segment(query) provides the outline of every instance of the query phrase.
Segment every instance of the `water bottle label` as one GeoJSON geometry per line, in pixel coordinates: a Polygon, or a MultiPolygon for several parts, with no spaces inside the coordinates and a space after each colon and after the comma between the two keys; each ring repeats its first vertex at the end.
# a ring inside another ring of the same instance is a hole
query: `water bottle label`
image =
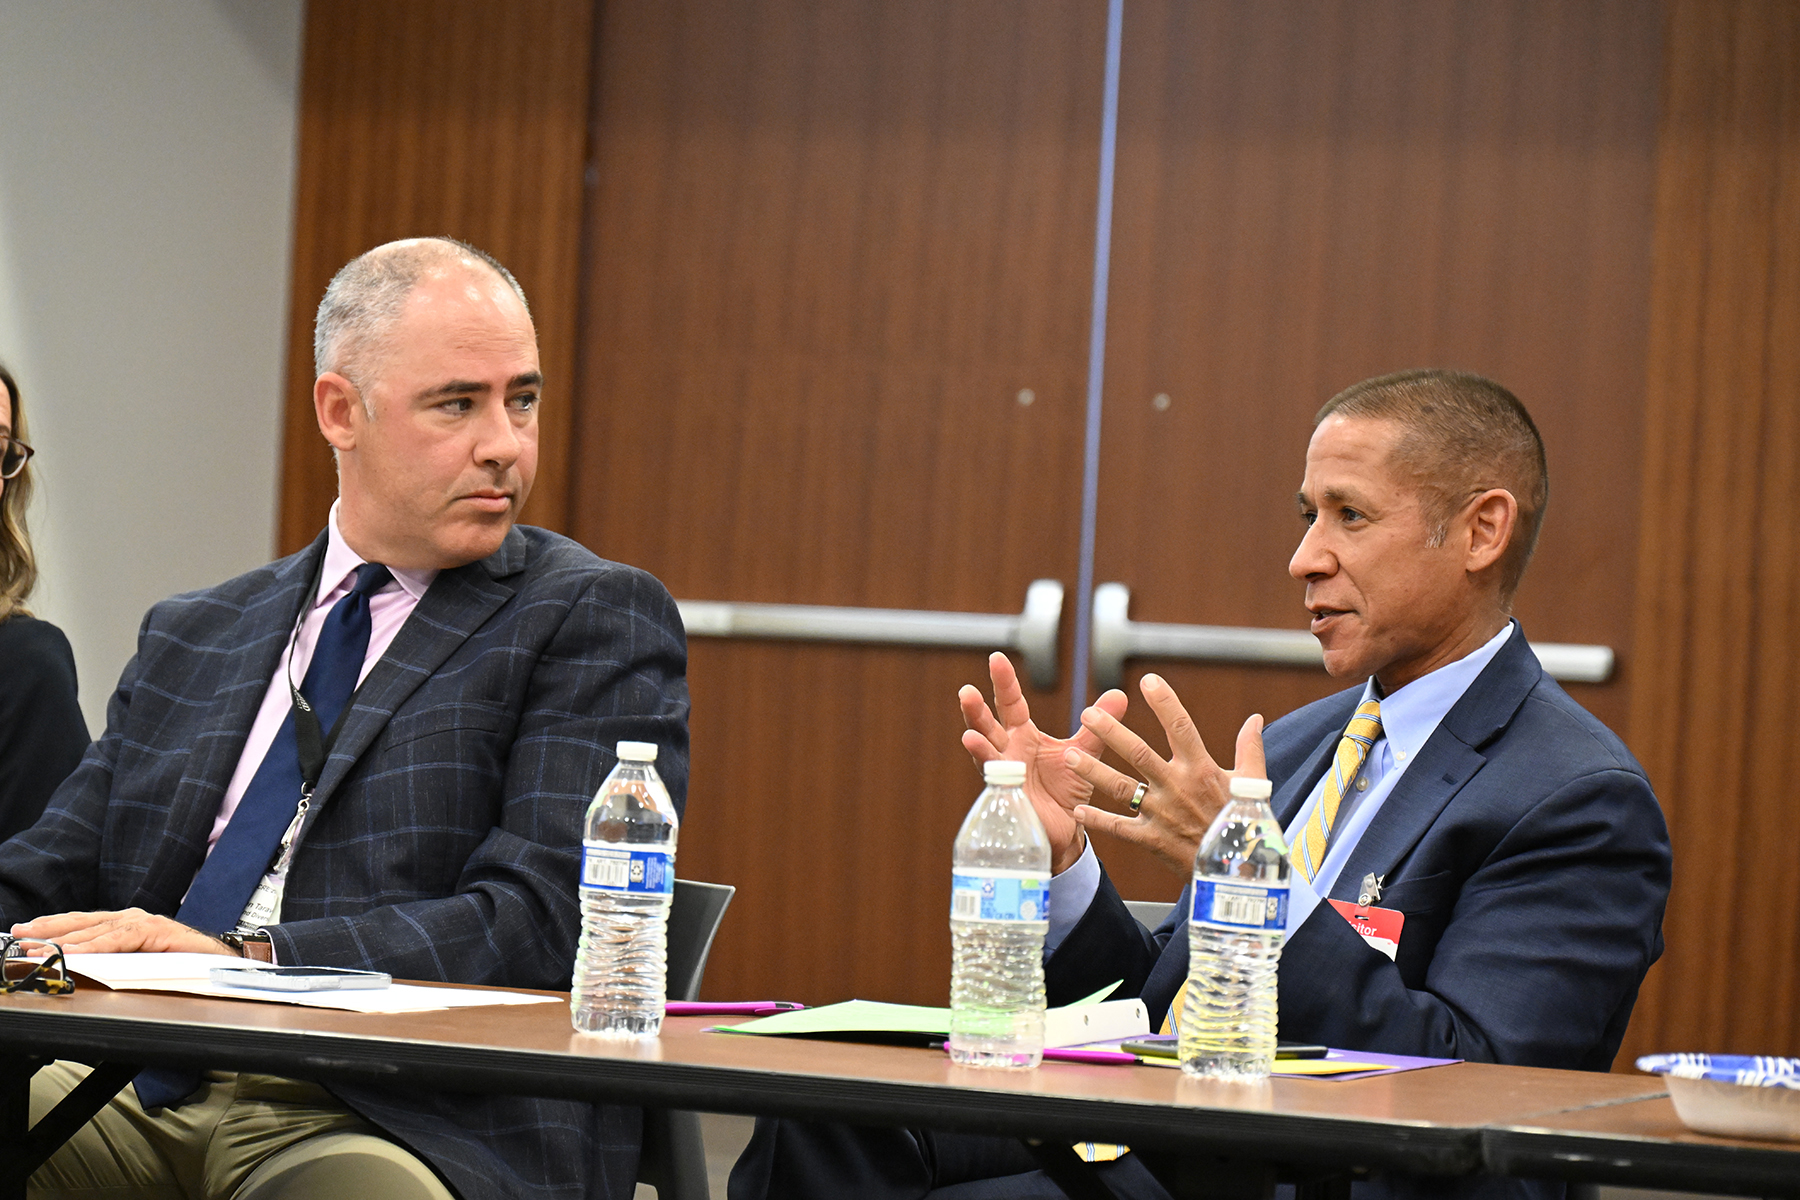
{"type": "Polygon", "coordinates": [[[1194,904],[1191,917],[1193,924],[1236,930],[1249,929],[1281,931],[1286,927],[1289,894],[1288,887],[1268,887],[1230,883],[1207,879],[1195,879],[1194,904]]]}
{"type": "Polygon", "coordinates": [[[1008,870],[962,871],[953,872],[952,899],[952,920],[1031,922],[1047,920],[1049,893],[1047,875],[1008,870]]]}
{"type": "Polygon", "coordinates": [[[583,888],[619,892],[657,894],[672,894],[674,880],[673,853],[663,849],[638,849],[588,841],[584,846],[580,884],[583,888]]]}

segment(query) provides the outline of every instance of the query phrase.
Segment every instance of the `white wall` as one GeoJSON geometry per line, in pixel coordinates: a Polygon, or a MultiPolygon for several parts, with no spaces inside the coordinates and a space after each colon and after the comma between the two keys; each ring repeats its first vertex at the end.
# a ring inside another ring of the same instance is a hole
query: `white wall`
{"type": "Polygon", "coordinates": [[[109,691],[130,654],[144,609],[166,595],[211,584],[268,560],[274,541],[295,145],[302,0],[0,0],[0,355],[20,381],[31,429],[39,491],[30,516],[43,571],[32,609],[63,628],[76,650],[84,710],[97,737],[109,691]]]}

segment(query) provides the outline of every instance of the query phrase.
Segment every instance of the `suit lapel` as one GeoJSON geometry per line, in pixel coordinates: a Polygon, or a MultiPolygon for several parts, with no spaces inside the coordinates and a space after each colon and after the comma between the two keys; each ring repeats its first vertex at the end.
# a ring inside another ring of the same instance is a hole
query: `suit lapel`
{"type": "Polygon", "coordinates": [[[272,585],[246,605],[231,628],[221,631],[217,644],[231,648],[215,659],[220,665],[213,698],[195,722],[189,764],[171,798],[167,833],[140,887],[138,902],[150,907],[159,896],[178,896],[185,890],[204,857],[209,834],[302,605],[326,540],[322,534],[309,549],[274,565],[272,585]]]}
{"type": "Polygon", "coordinates": [[[486,560],[441,572],[405,622],[398,635],[356,693],[314,792],[313,809],[315,815],[389,722],[402,704],[517,591],[507,578],[524,568],[526,551],[523,535],[510,530],[499,551],[486,560]]]}
{"type": "Polygon", "coordinates": [[[1441,723],[1391,792],[1346,861],[1331,890],[1336,899],[1355,899],[1366,873],[1386,877],[1426,831],[1459,789],[1481,769],[1486,757],[1455,737],[1441,723]]]}
{"type": "Polygon", "coordinates": [[[1335,899],[1355,899],[1364,875],[1388,876],[1410,851],[1448,803],[1486,763],[1485,749],[1505,728],[1543,674],[1538,661],[1515,622],[1514,634],[1452,707],[1403,774],[1339,872],[1332,890],[1335,899]]]}

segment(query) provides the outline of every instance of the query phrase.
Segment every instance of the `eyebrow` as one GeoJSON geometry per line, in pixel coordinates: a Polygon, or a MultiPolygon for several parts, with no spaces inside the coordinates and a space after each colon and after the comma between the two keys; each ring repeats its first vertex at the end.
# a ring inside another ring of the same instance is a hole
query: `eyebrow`
{"type": "MultiPolygon", "coordinates": [[[[486,383],[472,380],[453,380],[428,389],[421,394],[422,399],[433,399],[472,394],[486,394],[490,389],[486,383]]],[[[524,388],[542,387],[543,377],[540,372],[533,371],[516,376],[508,381],[507,391],[515,391],[524,388]]]]}
{"type": "MultiPolygon", "coordinates": [[[[1345,503],[1359,507],[1366,504],[1355,491],[1338,488],[1328,487],[1323,491],[1321,507],[1326,503],[1345,503]]],[[[1295,499],[1298,507],[1303,510],[1310,506],[1311,502],[1303,489],[1302,490],[1295,493],[1295,499]]]]}

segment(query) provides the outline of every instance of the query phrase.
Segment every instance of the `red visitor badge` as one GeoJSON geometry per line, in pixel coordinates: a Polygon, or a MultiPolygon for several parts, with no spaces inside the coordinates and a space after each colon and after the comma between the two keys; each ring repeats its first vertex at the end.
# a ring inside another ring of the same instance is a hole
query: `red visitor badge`
{"type": "Polygon", "coordinates": [[[1398,910],[1356,905],[1344,901],[1333,899],[1328,902],[1342,915],[1370,946],[1381,952],[1391,960],[1395,959],[1405,916],[1398,910]]]}

